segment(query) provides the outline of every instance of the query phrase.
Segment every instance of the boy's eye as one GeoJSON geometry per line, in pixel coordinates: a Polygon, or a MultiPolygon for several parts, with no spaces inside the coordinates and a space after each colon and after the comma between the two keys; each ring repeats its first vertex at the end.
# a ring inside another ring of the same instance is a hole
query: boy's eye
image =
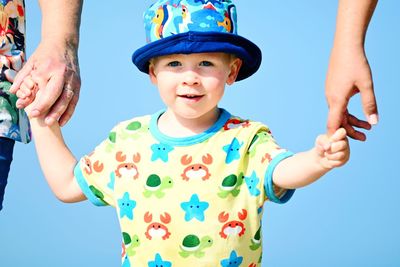
{"type": "Polygon", "coordinates": [[[168,65],[168,66],[173,67],[181,66],[181,63],[178,61],[171,61],[173,62],[169,62],[168,65]]]}
{"type": "Polygon", "coordinates": [[[213,66],[213,64],[211,62],[207,61],[202,61],[200,64],[200,66],[213,66]]]}

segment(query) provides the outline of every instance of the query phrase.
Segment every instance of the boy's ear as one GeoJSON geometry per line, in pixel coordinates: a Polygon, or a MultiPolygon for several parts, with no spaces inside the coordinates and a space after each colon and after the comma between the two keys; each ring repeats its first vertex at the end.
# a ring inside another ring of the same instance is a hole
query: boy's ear
{"type": "Polygon", "coordinates": [[[235,82],[239,72],[242,65],[242,60],[238,58],[236,58],[231,62],[230,67],[230,72],[228,78],[226,82],[228,85],[232,85],[235,82]]]}
{"type": "Polygon", "coordinates": [[[149,65],[149,75],[151,82],[155,85],[157,85],[157,77],[154,70],[154,65],[155,64],[151,63],[149,65]]]}

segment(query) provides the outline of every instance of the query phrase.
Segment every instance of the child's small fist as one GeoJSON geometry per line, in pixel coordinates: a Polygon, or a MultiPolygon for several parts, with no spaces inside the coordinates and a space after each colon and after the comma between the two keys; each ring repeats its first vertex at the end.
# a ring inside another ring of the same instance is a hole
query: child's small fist
{"type": "MultiPolygon", "coordinates": [[[[18,98],[16,105],[19,108],[21,108],[21,103],[24,103],[25,105],[29,104],[33,102],[38,92],[38,87],[37,85],[30,76],[26,76],[21,84],[20,89],[15,93],[18,98]]],[[[26,106],[25,111],[27,114],[29,118],[30,116],[31,110],[31,106],[26,106]]]]}
{"type": "Polygon", "coordinates": [[[329,137],[325,134],[326,135],[321,135],[317,138],[316,143],[316,148],[318,156],[319,156],[321,165],[325,168],[330,169],[344,165],[349,159],[350,151],[347,137],[346,136],[346,130],[343,128],[339,128],[333,135],[329,137]]]}

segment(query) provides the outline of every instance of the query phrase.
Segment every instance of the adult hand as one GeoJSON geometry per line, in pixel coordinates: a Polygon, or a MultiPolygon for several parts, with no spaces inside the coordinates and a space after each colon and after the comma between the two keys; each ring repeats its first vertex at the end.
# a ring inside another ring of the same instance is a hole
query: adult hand
{"type": "Polygon", "coordinates": [[[366,57],[363,47],[352,48],[344,46],[340,47],[334,46],[332,50],[326,81],[326,96],[329,108],[328,121],[327,126],[328,134],[332,135],[335,131],[341,127],[345,128],[348,136],[354,139],[362,141],[366,141],[366,135],[354,127],[361,128],[368,130],[371,129],[371,125],[378,124],[378,114],[370,66],[366,57]],[[348,112],[348,104],[350,99],[357,93],[361,93],[362,106],[367,121],[361,120],[348,112]]]}
{"type": "Polygon", "coordinates": [[[17,108],[24,108],[30,104],[32,105],[30,117],[35,117],[41,115],[46,115],[45,123],[49,125],[58,120],[61,126],[66,124],[72,115],[78,102],[81,82],[76,48],[67,44],[60,45],[60,44],[47,39],[43,40],[16,77],[10,91],[18,95],[17,108]],[[26,78],[32,79],[36,83],[41,94],[36,97],[29,97],[30,93],[20,88],[26,78]]]}
{"type": "Polygon", "coordinates": [[[370,67],[364,51],[364,45],[367,28],[377,4],[378,0],[339,0],[336,24],[334,43],[329,64],[326,82],[326,95],[329,108],[328,121],[327,125],[328,135],[332,135],[341,125],[346,131],[348,136],[354,139],[362,141],[366,140],[366,135],[354,127],[370,130],[371,126],[378,122],[378,114],[374,91],[372,76],[370,67]],[[359,119],[348,112],[348,104],[351,98],[357,93],[361,93],[362,104],[363,110],[368,122],[359,119]]]}

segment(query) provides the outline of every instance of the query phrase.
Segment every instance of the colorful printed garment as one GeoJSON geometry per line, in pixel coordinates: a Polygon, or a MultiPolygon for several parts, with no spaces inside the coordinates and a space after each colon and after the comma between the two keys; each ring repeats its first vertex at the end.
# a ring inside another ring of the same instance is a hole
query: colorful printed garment
{"type": "Polygon", "coordinates": [[[29,122],[25,112],[16,108],[15,104],[17,100],[16,96],[8,92],[16,74],[22,67],[25,57],[25,13],[23,0],[0,0],[0,137],[4,137],[25,143],[30,142],[30,137],[29,122]]]}
{"type": "Polygon", "coordinates": [[[220,117],[213,127],[201,134],[186,138],[172,138],[164,135],[157,129],[157,121],[163,111],[150,116],[140,117],[118,124],[109,135],[108,139],[103,142],[90,154],[82,158],[75,169],[75,176],[86,196],[96,205],[110,205],[116,208],[122,232],[122,266],[178,266],[208,266],[212,267],[245,266],[261,266],[262,246],[261,221],[264,202],[268,199],[278,203],[283,203],[290,199],[294,191],[275,188],[272,183],[272,173],[277,163],[293,154],[277,146],[267,127],[261,123],[237,118],[222,109],[220,117]]]}

